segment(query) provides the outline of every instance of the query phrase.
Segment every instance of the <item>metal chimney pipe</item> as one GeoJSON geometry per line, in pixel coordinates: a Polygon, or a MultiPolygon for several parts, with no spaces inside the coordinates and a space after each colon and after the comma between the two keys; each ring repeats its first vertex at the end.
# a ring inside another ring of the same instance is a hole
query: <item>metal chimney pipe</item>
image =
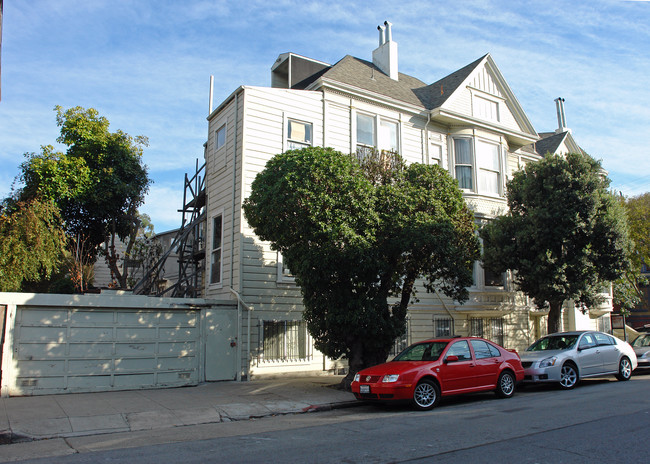
{"type": "Polygon", "coordinates": [[[379,32],[379,46],[383,45],[385,38],[384,26],[379,25],[377,28],[379,32]]]}
{"type": "Polygon", "coordinates": [[[391,32],[392,23],[385,21],[384,24],[386,28],[386,33],[385,42],[389,42],[392,41],[392,30],[391,32]]]}
{"type": "Polygon", "coordinates": [[[555,99],[558,122],[558,130],[563,132],[566,128],[566,124],[564,107],[564,103],[565,99],[561,97],[557,97],[559,98],[555,99]]]}
{"type": "Polygon", "coordinates": [[[209,114],[211,114],[213,109],[213,88],[214,76],[212,75],[210,75],[210,79],[209,98],[209,114]]]}

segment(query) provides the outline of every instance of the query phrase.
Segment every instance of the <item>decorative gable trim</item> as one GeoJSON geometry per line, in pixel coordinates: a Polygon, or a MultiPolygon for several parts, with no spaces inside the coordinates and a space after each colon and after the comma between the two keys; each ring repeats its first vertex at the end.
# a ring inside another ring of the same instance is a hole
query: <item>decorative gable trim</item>
{"type": "Polygon", "coordinates": [[[499,123],[494,124],[482,122],[468,115],[462,115],[461,120],[479,125],[485,125],[506,133],[519,134],[515,143],[530,143],[540,138],[526,114],[489,53],[480,59],[461,83],[457,86],[440,107],[432,110],[432,117],[436,114],[446,114],[450,117],[460,112],[451,109],[456,101],[461,97],[461,93],[469,89],[502,100],[515,119],[520,131],[507,130],[499,123]]]}

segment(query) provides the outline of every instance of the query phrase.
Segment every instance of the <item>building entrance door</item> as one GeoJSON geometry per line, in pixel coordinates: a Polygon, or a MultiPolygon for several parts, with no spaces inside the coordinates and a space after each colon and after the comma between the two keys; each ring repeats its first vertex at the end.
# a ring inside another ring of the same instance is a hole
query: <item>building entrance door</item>
{"type": "Polygon", "coordinates": [[[220,309],[210,309],[206,311],[205,322],[205,332],[206,336],[205,343],[205,381],[235,380],[237,376],[237,345],[239,342],[237,339],[237,313],[236,309],[220,309]]]}

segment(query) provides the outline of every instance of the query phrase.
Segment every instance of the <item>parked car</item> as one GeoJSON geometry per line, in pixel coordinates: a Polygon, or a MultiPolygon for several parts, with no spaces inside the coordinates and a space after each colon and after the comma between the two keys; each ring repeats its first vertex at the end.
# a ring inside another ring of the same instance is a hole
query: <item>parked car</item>
{"type": "Polygon", "coordinates": [[[515,391],[516,384],[523,379],[524,374],[518,354],[513,350],[508,350],[490,341],[475,337],[456,337],[427,340],[413,344],[396,356],[392,361],[362,370],[356,374],[351,385],[352,391],[358,400],[385,402],[410,401],[417,409],[426,410],[431,409],[438,404],[440,397],[465,393],[487,391],[495,391],[498,396],[504,398],[512,397],[515,391]]]}
{"type": "Polygon", "coordinates": [[[637,357],[638,363],[638,367],[650,367],[650,333],[643,333],[636,337],[631,344],[637,357]]]}
{"type": "Polygon", "coordinates": [[[629,380],[633,371],[637,366],[637,357],[631,346],[627,343],[606,333],[595,331],[574,331],[547,335],[534,343],[520,355],[525,372],[524,382],[557,382],[564,389],[574,388],[582,378],[614,374],[620,381],[629,380]]]}

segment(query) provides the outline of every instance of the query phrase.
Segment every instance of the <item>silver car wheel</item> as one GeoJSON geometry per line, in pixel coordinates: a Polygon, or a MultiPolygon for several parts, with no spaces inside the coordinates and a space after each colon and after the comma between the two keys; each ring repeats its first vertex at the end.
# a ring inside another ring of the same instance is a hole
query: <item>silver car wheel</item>
{"type": "Polygon", "coordinates": [[[620,380],[630,380],[632,373],[632,366],[630,361],[627,357],[623,357],[619,363],[619,373],[616,377],[620,380]]]}
{"type": "Polygon", "coordinates": [[[507,398],[513,395],[515,390],[515,381],[512,374],[508,372],[503,372],[500,376],[498,380],[497,391],[497,395],[502,398],[507,398]]]}
{"type": "Polygon", "coordinates": [[[572,364],[566,364],[562,366],[560,374],[560,386],[565,389],[569,389],[573,388],[577,384],[578,378],[577,370],[572,364]]]}
{"type": "Polygon", "coordinates": [[[427,410],[433,408],[437,402],[439,395],[437,386],[432,382],[428,380],[422,380],[415,388],[413,395],[413,400],[417,409],[427,410]]]}

